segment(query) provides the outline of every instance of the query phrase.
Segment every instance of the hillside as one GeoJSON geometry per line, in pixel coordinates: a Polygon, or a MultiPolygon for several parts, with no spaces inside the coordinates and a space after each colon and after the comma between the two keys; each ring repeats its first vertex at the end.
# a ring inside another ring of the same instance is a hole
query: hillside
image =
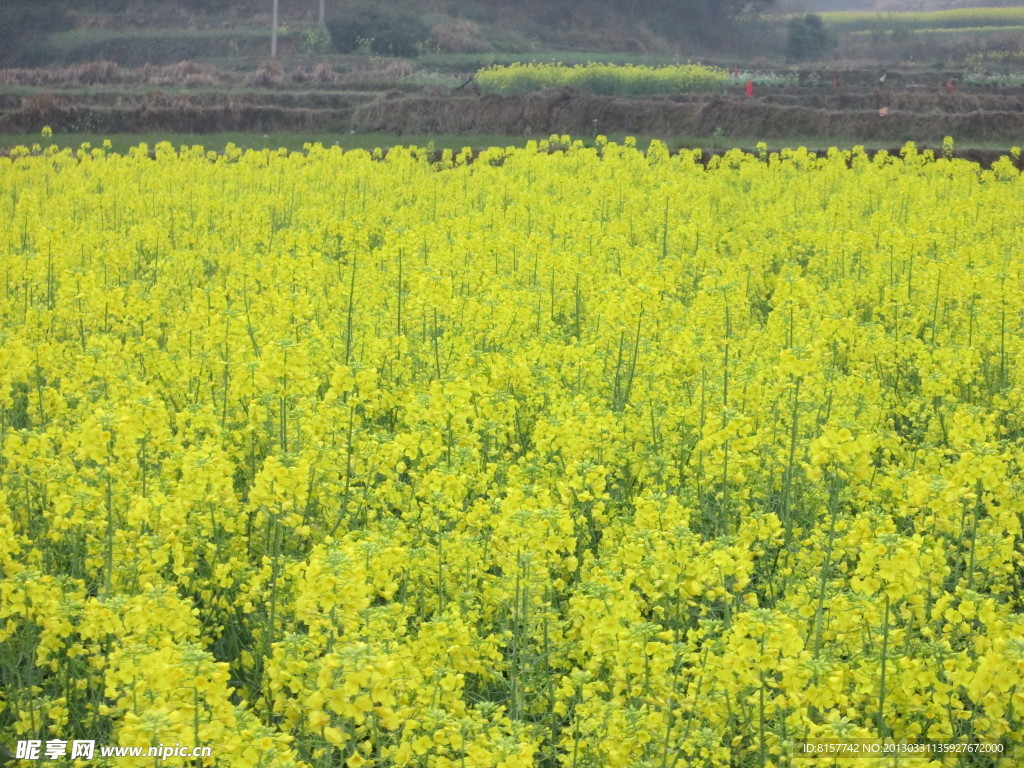
{"type": "MultiPolygon", "coordinates": [[[[670,3],[631,1],[572,5],[526,0],[512,4],[479,0],[468,2],[387,0],[352,3],[326,0],[325,15],[335,33],[366,27],[365,48],[383,49],[393,35],[410,36],[417,52],[466,54],[492,51],[573,50],[684,55],[706,52],[714,47],[739,48],[745,41],[717,9],[728,6],[703,0],[691,0],[684,13],[670,3]],[[378,20],[377,27],[367,26],[369,16],[378,20]]],[[[8,4],[0,9],[0,66],[66,65],[103,58],[127,65],[172,63],[187,59],[222,64],[233,62],[246,66],[269,55],[272,3],[235,0],[216,2],[121,0],[88,0],[69,8],[67,3],[44,1],[8,4]]],[[[345,51],[316,33],[320,4],[318,0],[280,0],[280,54],[286,57],[345,51]]]]}
{"type": "MultiPolygon", "coordinates": [[[[729,66],[788,62],[787,24],[792,14],[821,13],[850,4],[848,0],[607,0],[585,4],[523,0],[519,2],[431,0],[324,0],[325,26],[318,25],[321,0],[280,0],[278,59],[299,66],[325,62],[343,70],[346,56],[446,57],[439,67],[460,72],[510,55],[520,59],[548,55],[586,58],[595,56],[649,57],[645,63],[693,58],[729,66]]],[[[124,66],[167,65],[187,61],[233,70],[250,70],[271,56],[271,0],[169,0],[88,0],[72,5],[54,0],[0,4],[0,67],[65,66],[103,60],[124,66]]],[[[876,61],[885,66],[910,62],[940,66],[964,62],[973,52],[1024,51],[1024,23],[1008,9],[971,21],[930,23],[928,9],[947,0],[872,0],[872,6],[855,7],[855,22],[825,28],[835,44],[826,50],[828,60],[876,61]],[[901,8],[876,4],[913,2],[915,14],[888,13],[901,8]]]]}

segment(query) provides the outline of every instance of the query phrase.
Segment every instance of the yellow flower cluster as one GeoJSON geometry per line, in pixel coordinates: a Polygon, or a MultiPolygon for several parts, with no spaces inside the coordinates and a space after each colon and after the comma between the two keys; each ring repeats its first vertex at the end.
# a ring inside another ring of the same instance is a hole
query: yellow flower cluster
{"type": "MultiPolygon", "coordinates": [[[[1019,7],[986,7],[958,8],[929,11],[889,13],[882,17],[888,28],[929,29],[959,29],[977,27],[1008,26],[1012,27],[1024,24],[1024,10],[1019,7]]],[[[872,24],[877,25],[880,20],[879,14],[854,11],[830,11],[821,14],[823,21],[840,29],[870,29],[872,24]]]]}
{"type": "Polygon", "coordinates": [[[729,83],[729,73],[718,68],[692,63],[661,66],[621,65],[594,62],[571,66],[561,64],[532,62],[487,67],[476,72],[476,80],[484,90],[505,94],[520,94],[545,88],[570,86],[595,93],[609,95],[637,95],[678,93],[713,89],[729,83]]]}
{"type": "MultiPolygon", "coordinates": [[[[705,163],[698,152],[557,137],[522,148],[441,154],[411,147],[373,153],[310,145],[301,153],[138,146],[124,156],[84,145],[78,152],[24,148],[0,164],[0,741],[85,737],[102,743],[210,745],[206,765],[483,767],[789,766],[806,739],[984,742],[1024,754],[1024,551],[1021,510],[1024,469],[1024,180],[1008,160],[988,170],[906,146],[898,156],[851,151],[728,152],[705,163]]],[[[955,755],[901,758],[900,766],[954,766],[955,755]]]]}

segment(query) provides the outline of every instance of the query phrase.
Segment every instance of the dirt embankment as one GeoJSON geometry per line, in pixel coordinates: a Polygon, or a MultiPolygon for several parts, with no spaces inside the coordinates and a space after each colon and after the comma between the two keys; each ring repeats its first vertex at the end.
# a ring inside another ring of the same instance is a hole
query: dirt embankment
{"type": "Polygon", "coordinates": [[[972,89],[845,87],[760,87],[753,98],[744,97],[742,89],[659,98],[606,97],[564,88],[517,96],[476,95],[437,88],[417,93],[394,86],[406,81],[375,76],[376,88],[363,87],[359,72],[341,75],[325,70],[303,74],[303,82],[265,79],[280,72],[258,72],[221,84],[218,73],[197,70],[193,65],[132,71],[131,76],[144,77],[147,88],[122,88],[125,71],[102,62],[63,73],[93,86],[50,90],[50,73],[25,70],[0,70],[0,81],[14,84],[10,92],[0,95],[0,133],[35,133],[45,125],[63,133],[179,132],[184,133],[247,132],[311,132],[419,134],[506,134],[530,136],[569,135],[581,138],[604,134],[731,139],[804,140],[871,143],[876,146],[905,141],[939,142],[947,135],[963,142],[1020,144],[1024,133],[1024,88],[972,89]],[[196,79],[187,90],[164,91],[160,84],[176,75],[196,79]]]}
{"type": "Polygon", "coordinates": [[[415,71],[405,62],[369,63],[338,73],[326,64],[284,71],[279,62],[267,62],[250,72],[226,71],[188,61],[173,65],[126,68],[106,60],[62,68],[30,69],[0,69],[0,132],[34,133],[46,125],[59,132],[178,132],[349,131],[353,109],[386,93],[429,92],[410,78],[415,71]]]}
{"type": "Polygon", "coordinates": [[[381,99],[356,110],[352,122],[356,132],[562,134],[589,136],[599,133],[634,133],[647,135],[785,138],[799,135],[877,141],[905,138],[933,142],[949,135],[961,140],[986,141],[1019,141],[1024,132],[1024,96],[985,99],[959,96],[946,112],[939,108],[942,102],[929,94],[925,100],[905,95],[886,99],[877,95],[835,94],[827,106],[801,103],[779,103],[772,99],[722,95],[693,98],[683,101],[600,97],[565,88],[522,96],[486,96],[438,99],[421,97],[381,99]]]}
{"type": "Polygon", "coordinates": [[[110,105],[86,104],[55,96],[41,96],[24,100],[20,108],[0,113],[0,133],[33,133],[45,125],[60,133],[88,132],[127,133],[171,132],[175,133],[348,131],[352,112],[352,105],[340,99],[336,109],[320,109],[291,107],[270,103],[255,103],[237,98],[199,99],[184,97],[150,96],[137,99],[125,99],[122,103],[110,105]]]}

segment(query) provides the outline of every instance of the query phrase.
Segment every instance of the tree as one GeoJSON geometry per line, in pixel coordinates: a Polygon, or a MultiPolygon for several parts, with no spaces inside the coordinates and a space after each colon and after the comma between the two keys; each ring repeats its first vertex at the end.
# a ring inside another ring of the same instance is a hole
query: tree
{"type": "Polygon", "coordinates": [[[819,59],[833,46],[834,41],[825,26],[820,16],[812,13],[806,15],[802,18],[795,18],[790,21],[788,27],[787,54],[791,60],[808,60],[819,59]]]}

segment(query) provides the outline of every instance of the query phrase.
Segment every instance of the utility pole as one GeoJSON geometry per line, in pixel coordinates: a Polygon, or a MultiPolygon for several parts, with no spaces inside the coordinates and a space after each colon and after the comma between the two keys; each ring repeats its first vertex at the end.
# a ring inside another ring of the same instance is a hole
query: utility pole
{"type": "Polygon", "coordinates": [[[325,0],[319,0],[319,9],[318,24],[322,29],[325,25],[325,0]]]}
{"type": "Polygon", "coordinates": [[[271,50],[271,58],[276,60],[277,56],[278,21],[278,12],[279,0],[273,0],[272,27],[271,50]]]}

